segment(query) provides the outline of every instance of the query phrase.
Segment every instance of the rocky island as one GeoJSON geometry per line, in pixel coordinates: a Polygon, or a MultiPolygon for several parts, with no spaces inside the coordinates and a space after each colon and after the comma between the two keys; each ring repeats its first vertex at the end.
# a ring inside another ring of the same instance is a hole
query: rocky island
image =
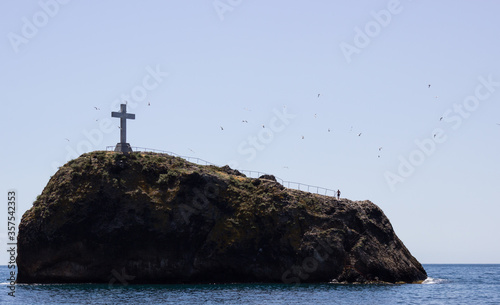
{"type": "Polygon", "coordinates": [[[380,208],[369,201],[351,201],[285,188],[271,176],[250,178],[228,167],[202,166],[165,154],[135,152],[128,154],[99,151],[85,154],[61,167],[48,183],[31,208],[23,216],[19,227],[18,244],[18,283],[109,283],[117,280],[116,275],[126,275],[127,283],[230,283],[239,282],[309,283],[316,282],[361,283],[419,283],[427,278],[426,272],[396,235],[388,219],[380,208]]]}

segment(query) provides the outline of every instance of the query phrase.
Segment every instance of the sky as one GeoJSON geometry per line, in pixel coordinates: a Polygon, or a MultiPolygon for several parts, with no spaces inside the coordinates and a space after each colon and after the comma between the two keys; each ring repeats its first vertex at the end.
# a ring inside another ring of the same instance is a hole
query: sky
{"type": "MultiPolygon", "coordinates": [[[[340,190],[343,198],[374,201],[387,215],[400,239],[421,263],[500,263],[500,198],[500,42],[498,36],[500,3],[493,1],[378,1],[310,1],[216,0],[194,1],[98,1],[43,0],[39,1],[0,1],[0,51],[1,117],[0,183],[1,187],[0,240],[7,249],[8,190],[17,191],[17,222],[38,196],[58,167],[86,152],[105,149],[119,142],[119,120],[110,116],[126,101],[128,111],[136,116],[127,122],[127,140],[131,146],[170,151],[180,155],[197,157],[221,165],[273,174],[281,179],[340,190]]],[[[7,251],[0,251],[0,265],[8,263],[7,251]]]]}

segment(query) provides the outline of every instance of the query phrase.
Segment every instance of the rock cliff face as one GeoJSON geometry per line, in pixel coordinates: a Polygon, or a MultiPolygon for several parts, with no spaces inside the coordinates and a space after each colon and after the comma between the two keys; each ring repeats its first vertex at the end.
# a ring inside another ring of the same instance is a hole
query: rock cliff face
{"type": "Polygon", "coordinates": [[[380,208],[368,201],[348,201],[285,188],[268,176],[253,180],[228,167],[200,166],[169,155],[146,153],[134,153],[127,155],[111,152],[94,152],[83,155],[60,168],[28,211],[24,214],[19,228],[18,243],[18,283],[198,283],[265,282],[301,283],[310,282],[402,282],[411,283],[426,279],[426,272],[395,234],[389,221],[380,208]]]}

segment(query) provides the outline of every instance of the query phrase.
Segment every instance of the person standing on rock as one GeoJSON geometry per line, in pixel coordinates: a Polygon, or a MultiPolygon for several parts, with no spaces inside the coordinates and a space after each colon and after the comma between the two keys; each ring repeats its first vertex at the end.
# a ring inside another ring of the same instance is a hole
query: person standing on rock
{"type": "Polygon", "coordinates": [[[340,199],[340,197],[341,193],[339,189],[337,191],[337,198],[340,199]]]}

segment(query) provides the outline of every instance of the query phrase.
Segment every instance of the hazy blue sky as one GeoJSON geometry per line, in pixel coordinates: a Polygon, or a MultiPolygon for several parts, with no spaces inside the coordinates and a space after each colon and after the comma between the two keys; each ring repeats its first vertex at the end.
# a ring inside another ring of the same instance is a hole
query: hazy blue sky
{"type": "MultiPolygon", "coordinates": [[[[283,1],[243,0],[167,1],[0,1],[0,45],[1,121],[0,181],[3,201],[0,216],[0,235],[5,245],[8,189],[18,190],[18,219],[30,206],[60,165],[84,152],[104,149],[119,142],[119,120],[109,117],[127,99],[129,111],[136,114],[136,120],[128,122],[128,142],[133,146],[153,148],[199,157],[217,164],[272,173],[283,179],[342,190],[342,196],[355,200],[371,200],[384,210],[396,232],[415,257],[423,263],[500,263],[500,87],[500,42],[498,38],[500,2],[492,1],[283,1]]],[[[7,264],[6,251],[0,251],[0,264],[7,264]]]]}

